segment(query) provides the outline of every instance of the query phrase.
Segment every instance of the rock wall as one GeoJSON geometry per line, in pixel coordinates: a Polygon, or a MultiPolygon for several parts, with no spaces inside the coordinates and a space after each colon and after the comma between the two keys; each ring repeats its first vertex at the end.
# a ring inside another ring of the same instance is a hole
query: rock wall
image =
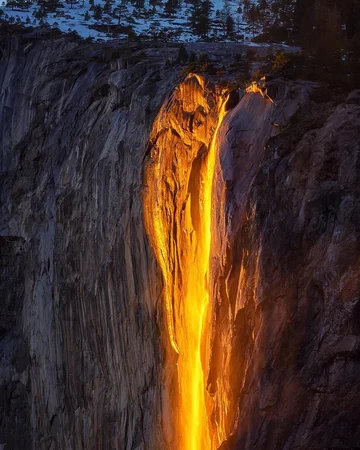
{"type": "MultiPolygon", "coordinates": [[[[165,281],[145,225],[143,203],[149,184],[168,181],[168,194],[174,194],[166,212],[172,224],[181,225],[181,198],[173,192],[174,185],[182,195],[182,179],[142,178],[161,150],[168,170],[183,154],[185,144],[189,161],[207,155],[218,117],[219,88],[198,75],[181,81],[176,63],[177,49],[80,43],[64,38],[50,40],[32,32],[6,35],[0,41],[0,241],[1,261],[0,378],[1,400],[0,444],[16,449],[177,449],[179,435],[174,429],[177,410],[170,393],[177,390],[176,353],[170,344],[164,294],[165,281]],[[171,146],[155,147],[161,136],[171,136],[171,146]],[[182,96],[193,82],[197,87],[195,97],[182,96]],[[178,127],[186,131],[188,142],[182,139],[178,127]]],[[[360,404],[359,391],[359,181],[358,177],[360,104],[357,92],[339,104],[313,102],[310,95],[313,85],[277,79],[267,85],[267,99],[258,92],[242,93],[238,103],[233,101],[219,129],[213,189],[214,206],[212,222],[209,329],[203,345],[203,366],[209,422],[213,430],[213,448],[232,449],[357,448],[360,444],[357,410],[360,404]]],[[[181,250],[174,234],[170,234],[171,256],[181,250]]],[[[178,268],[177,258],[169,259],[168,263],[178,268]]]]}
{"type": "Polygon", "coordinates": [[[265,98],[256,90],[248,90],[234,108],[228,112],[219,131],[217,143],[218,149],[218,158],[213,189],[214,203],[211,273],[212,292],[211,337],[211,353],[207,379],[208,393],[216,399],[212,417],[220,432],[219,444],[235,431],[239,425],[239,400],[243,393],[245,377],[252,363],[249,352],[255,339],[256,330],[251,322],[252,314],[246,311],[245,305],[256,303],[257,295],[255,284],[262,283],[259,272],[259,252],[258,247],[261,237],[254,241],[251,246],[247,247],[247,228],[252,226],[248,208],[252,208],[248,203],[255,180],[266,154],[266,145],[269,139],[278,135],[281,127],[286,127],[302,105],[307,104],[312,87],[309,83],[294,82],[278,79],[274,82],[269,82],[267,88],[272,98],[265,98]]]}
{"type": "Polygon", "coordinates": [[[359,232],[360,228],[359,203],[359,138],[360,106],[357,94],[353,93],[341,105],[307,103],[279,136],[268,141],[263,162],[248,196],[245,215],[238,225],[232,252],[234,263],[228,278],[228,290],[234,293],[233,300],[236,313],[230,366],[233,378],[241,381],[236,427],[227,448],[303,449],[358,448],[360,441],[359,422],[356,418],[359,401],[359,377],[360,373],[358,316],[359,304],[359,232]]]}
{"type": "Polygon", "coordinates": [[[159,373],[163,357],[163,347],[157,330],[162,324],[161,281],[144,233],[141,202],[142,166],[148,136],[154,119],[165,97],[173,88],[178,75],[176,70],[166,68],[166,59],[176,56],[177,49],[159,55],[159,51],[133,48],[89,45],[62,38],[53,41],[29,34],[7,36],[1,41],[2,57],[0,63],[1,208],[0,223],[1,237],[3,310],[1,350],[2,421],[0,427],[0,443],[6,443],[9,448],[31,448],[64,449],[96,448],[141,449],[146,444],[156,448],[161,447],[161,381],[159,373]]]}

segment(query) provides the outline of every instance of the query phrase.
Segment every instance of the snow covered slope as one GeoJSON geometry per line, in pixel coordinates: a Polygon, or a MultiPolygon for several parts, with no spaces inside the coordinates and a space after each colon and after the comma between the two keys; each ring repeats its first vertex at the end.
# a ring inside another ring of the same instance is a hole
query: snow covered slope
{"type": "MultiPolygon", "coordinates": [[[[30,26],[44,26],[55,27],[64,32],[77,32],[81,37],[104,40],[127,37],[129,33],[133,37],[138,36],[142,38],[158,38],[177,42],[188,42],[201,39],[192,32],[189,24],[190,6],[187,2],[182,1],[172,14],[167,12],[165,2],[150,0],[146,0],[143,7],[137,7],[131,2],[124,2],[120,4],[112,0],[108,1],[100,0],[81,0],[77,2],[64,2],[53,12],[47,12],[45,16],[41,18],[40,7],[37,3],[29,3],[28,8],[20,8],[16,6],[11,6],[11,1],[7,3],[3,2],[0,7],[3,11],[2,19],[11,22],[20,23],[30,26]],[[101,13],[96,14],[97,5],[101,7],[101,13]]],[[[233,18],[234,28],[232,39],[237,41],[250,40],[251,36],[241,10],[239,3],[233,0],[214,0],[211,13],[212,25],[209,37],[214,40],[229,41],[229,37],[226,33],[226,20],[229,15],[233,18]]]]}

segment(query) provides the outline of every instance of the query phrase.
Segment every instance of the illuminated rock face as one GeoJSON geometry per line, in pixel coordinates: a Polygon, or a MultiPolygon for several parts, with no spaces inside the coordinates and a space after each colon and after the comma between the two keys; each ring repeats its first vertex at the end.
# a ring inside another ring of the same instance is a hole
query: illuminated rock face
{"type": "Polygon", "coordinates": [[[310,84],[279,79],[266,84],[268,99],[254,89],[239,94],[239,102],[228,101],[214,80],[194,74],[179,82],[178,66],[166,63],[176,58],[177,49],[135,50],[118,59],[119,48],[72,43],[65,38],[52,42],[10,36],[2,42],[0,66],[1,206],[0,228],[1,272],[1,348],[0,380],[4,401],[1,406],[0,442],[14,448],[160,450],[336,448],[339,442],[351,449],[358,447],[359,370],[359,178],[360,106],[355,94],[338,106],[309,101],[310,84]]]}
{"type": "Polygon", "coordinates": [[[209,326],[211,322],[209,288],[209,270],[211,239],[212,189],[216,157],[218,131],[225,113],[224,99],[205,78],[195,75],[189,75],[174,92],[162,109],[154,125],[149,141],[150,158],[145,169],[144,213],[145,225],[163,275],[164,285],[163,295],[168,327],[164,339],[170,342],[169,353],[173,353],[164,369],[168,377],[173,377],[174,381],[165,383],[164,390],[170,402],[173,420],[173,448],[188,450],[210,449],[212,433],[207,408],[211,400],[205,389],[205,372],[208,360],[207,351],[209,326]]]}

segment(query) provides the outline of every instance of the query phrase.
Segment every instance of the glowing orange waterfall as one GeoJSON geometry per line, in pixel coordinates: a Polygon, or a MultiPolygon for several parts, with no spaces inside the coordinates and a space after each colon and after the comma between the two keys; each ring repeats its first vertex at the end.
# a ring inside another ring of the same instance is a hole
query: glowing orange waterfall
{"type": "Polygon", "coordinates": [[[202,104],[205,109],[203,80],[195,76],[180,88],[173,99],[173,110],[169,112],[169,105],[159,114],[150,139],[151,147],[150,162],[145,172],[144,217],[147,231],[163,276],[164,287],[163,291],[169,337],[172,349],[177,353],[177,376],[178,392],[169,395],[176,395],[176,410],[174,414],[174,423],[176,442],[173,448],[179,450],[211,450],[211,432],[206,403],[210,399],[204,387],[205,346],[208,327],[206,318],[209,304],[209,266],[211,243],[212,190],[216,156],[216,139],[220,125],[225,114],[224,106],[217,108],[217,122],[215,126],[195,129],[192,122],[187,128],[187,121],[182,130],[178,114],[202,104]],[[199,151],[192,143],[193,136],[199,142],[207,138],[209,142],[207,153],[199,151]]]}
{"type": "MultiPolygon", "coordinates": [[[[209,304],[209,264],[211,241],[212,188],[216,156],[216,139],[218,130],[224,115],[224,107],[220,111],[217,125],[200,179],[199,206],[200,222],[196,237],[190,242],[194,249],[190,253],[191,259],[187,261],[188,269],[184,307],[184,314],[186,326],[184,332],[187,343],[179,360],[179,377],[182,409],[188,416],[187,432],[185,438],[183,448],[187,450],[205,450],[211,448],[209,428],[205,399],[204,377],[201,359],[201,344],[203,335],[208,331],[204,320],[209,304]]],[[[192,228],[191,222],[187,231],[191,234],[192,228]]]]}

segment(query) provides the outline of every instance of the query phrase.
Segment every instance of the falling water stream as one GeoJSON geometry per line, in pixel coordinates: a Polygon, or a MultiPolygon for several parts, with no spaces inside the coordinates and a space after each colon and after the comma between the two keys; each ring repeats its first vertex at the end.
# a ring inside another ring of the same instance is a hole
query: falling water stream
{"type": "Polygon", "coordinates": [[[200,171],[198,198],[192,199],[193,191],[189,195],[186,221],[188,234],[195,231],[195,235],[188,241],[193,250],[188,253],[190,257],[186,263],[188,267],[184,303],[184,315],[185,319],[184,338],[181,346],[178,365],[181,403],[184,417],[189,417],[185,424],[187,430],[182,448],[189,450],[206,450],[211,448],[208,417],[205,402],[205,393],[201,353],[202,341],[208,330],[205,318],[209,305],[209,270],[211,239],[212,192],[216,155],[216,138],[225,113],[223,105],[219,114],[218,123],[208,152],[200,171]],[[193,223],[190,211],[192,201],[197,202],[199,210],[199,223],[193,223]]]}
{"type": "MultiPolygon", "coordinates": [[[[159,195],[164,199],[170,190],[176,190],[169,171],[163,191],[157,184],[144,199],[147,209],[145,213],[145,222],[164,280],[164,296],[168,333],[172,348],[177,354],[178,396],[175,428],[178,441],[176,450],[208,450],[212,448],[211,440],[212,433],[206,403],[210,398],[205,390],[204,377],[204,345],[208,331],[207,316],[210,311],[209,304],[209,284],[212,212],[212,195],[214,174],[216,159],[216,142],[219,128],[225,115],[225,102],[218,110],[218,118],[208,151],[191,161],[191,171],[188,177],[187,193],[181,213],[181,242],[175,243],[176,252],[169,243],[170,225],[176,236],[180,235],[179,226],[176,222],[177,212],[176,207],[159,201],[159,195]],[[181,280],[176,282],[175,272],[181,272],[181,280]],[[180,292],[173,286],[181,284],[180,292]],[[155,205],[149,206],[151,200],[155,205]],[[170,219],[174,215],[175,219],[170,219]]],[[[163,167],[159,164],[152,168],[152,174],[147,183],[159,183],[164,176],[163,167]]],[[[167,148],[158,148],[158,152],[167,152],[167,148]]]]}

